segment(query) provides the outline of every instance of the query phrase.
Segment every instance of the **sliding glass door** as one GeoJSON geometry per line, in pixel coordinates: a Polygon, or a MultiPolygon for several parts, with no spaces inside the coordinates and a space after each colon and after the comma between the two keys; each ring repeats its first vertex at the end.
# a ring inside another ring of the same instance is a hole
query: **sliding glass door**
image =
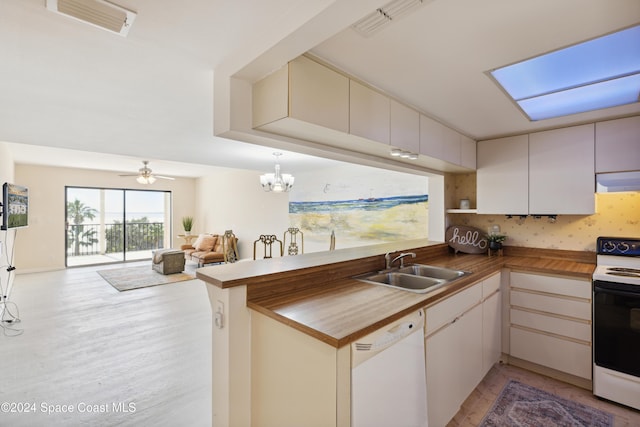
{"type": "Polygon", "coordinates": [[[168,203],[170,193],[166,192],[131,190],[125,190],[124,221],[124,258],[130,260],[151,258],[151,251],[156,249],[170,247],[170,232],[169,228],[170,220],[169,216],[170,208],[168,203]]]}
{"type": "Polygon", "coordinates": [[[66,187],[66,265],[71,266],[121,262],[151,258],[153,250],[170,246],[171,202],[171,193],[163,191],[95,188],[66,187]]]}

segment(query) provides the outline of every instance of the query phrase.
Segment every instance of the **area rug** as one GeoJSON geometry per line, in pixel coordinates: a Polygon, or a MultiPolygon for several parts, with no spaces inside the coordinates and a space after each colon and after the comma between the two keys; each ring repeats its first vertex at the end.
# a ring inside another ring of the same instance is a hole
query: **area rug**
{"type": "Polygon", "coordinates": [[[613,416],[601,410],[562,398],[547,392],[511,379],[499,395],[491,409],[484,418],[480,426],[485,427],[493,426],[544,427],[555,427],[559,426],[574,427],[613,427],[613,416]]]}
{"type": "Polygon", "coordinates": [[[122,268],[96,271],[98,274],[119,291],[125,291],[135,289],[172,283],[194,279],[195,277],[191,275],[183,273],[164,275],[155,271],[150,266],[145,266],[122,268]]]}

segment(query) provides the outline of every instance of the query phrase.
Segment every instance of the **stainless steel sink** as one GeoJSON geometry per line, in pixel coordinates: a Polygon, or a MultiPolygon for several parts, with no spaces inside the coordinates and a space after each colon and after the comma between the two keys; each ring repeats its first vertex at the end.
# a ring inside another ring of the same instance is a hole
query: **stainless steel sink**
{"type": "Polygon", "coordinates": [[[420,276],[446,280],[449,281],[459,278],[469,273],[461,270],[457,270],[427,265],[418,264],[414,264],[399,269],[398,272],[420,276]]]}
{"type": "Polygon", "coordinates": [[[469,273],[464,271],[426,265],[415,264],[395,270],[363,275],[355,277],[356,279],[371,283],[378,284],[417,293],[426,293],[434,290],[444,285],[469,273]]]}
{"type": "Polygon", "coordinates": [[[357,279],[372,283],[384,285],[409,291],[419,293],[425,293],[430,291],[447,283],[447,281],[445,280],[410,274],[402,273],[396,271],[392,272],[382,273],[360,276],[357,279]]]}

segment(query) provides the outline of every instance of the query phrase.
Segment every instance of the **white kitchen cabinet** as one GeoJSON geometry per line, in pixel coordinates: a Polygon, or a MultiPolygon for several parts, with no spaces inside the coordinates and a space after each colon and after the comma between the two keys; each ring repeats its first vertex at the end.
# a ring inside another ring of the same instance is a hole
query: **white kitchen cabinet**
{"type": "Polygon", "coordinates": [[[467,168],[475,170],[476,168],[476,162],[477,150],[476,141],[464,135],[460,135],[460,165],[467,168]]]}
{"type": "Polygon", "coordinates": [[[528,134],[511,137],[481,141],[477,142],[477,209],[479,214],[529,214],[528,190],[529,186],[528,163],[528,134]]]}
{"type": "Polygon", "coordinates": [[[323,427],[327,426],[350,427],[350,379],[351,369],[350,350],[348,346],[337,349],[291,327],[252,310],[251,315],[251,416],[252,426],[272,427],[290,425],[323,427]]]}
{"type": "Polygon", "coordinates": [[[529,134],[529,214],[565,214],[586,215],[595,213],[595,176],[594,161],[595,157],[594,124],[583,125],[529,134]]]}
{"type": "Polygon", "coordinates": [[[454,322],[461,314],[467,311],[482,301],[482,284],[478,283],[435,304],[426,308],[425,332],[427,336],[431,335],[449,324],[454,322]]]}
{"type": "Polygon", "coordinates": [[[413,153],[426,155],[418,160],[418,164],[429,169],[451,172],[462,172],[475,169],[475,141],[442,124],[423,115],[400,101],[395,100],[367,85],[317,61],[306,56],[300,56],[252,85],[252,112],[251,127],[255,130],[373,155],[388,160],[390,146],[413,153]]]}
{"type": "Polygon", "coordinates": [[[590,346],[579,344],[561,337],[539,333],[525,329],[512,327],[510,331],[511,355],[512,356],[525,360],[585,379],[590,380],[592,366],[584,362],[591,361],[591,350],[590,346]]]}
{"type": "Polygon", "coordinates": [[[502,293],[500,288],[501,274],[498,273],[486,279],[482,282],[483,296],[482,310],[483,314],[482,325],[483,325],[482,340],[482,378],[486,375],[494,364],[500,360],[502,349],[502,315],[502,293]]]}
{"type": "Polygon", "coordinates": [[[482,360],[481,356],[482,348],[482,306],[479,304],[464,313],[458,313],[457,320],[453,321],[426,339],[427,387],[428,417],[430,426],[445,426],[457,412],[464,401],[482,379],[482,360]]]}
{"type": "Polygon", "coordinates": [[[591,347],[591,282],[587,280],[558,276],[516,272],[510,272],[510,305],[509,352],[510,356],[588,380],[591,379],[592,362],[591,347]]]}
{"type": "Polygon", "coordinates": [[[382,94],[353,80],[350,80],[349,115],[349,134],[385,144],[389,144],[390,128],[390,99],[382,94]]]}
{"type": "Polygon", "coordinates": [[[640,116],[635,116],[626,118],[596,123],[595,128],[596,133],[595,140],[595,156],[596,164],[595,169],[596,173],[600,173],[630,171],[640,170],[640,116]]]}
{"type": "Polygon", "coordinates": [[[595,213],[594,134],[594,124],[579,126],[491,140],[479,141],[477,145],[477,209],[480,214],[548,215],[562,214],[586,215],[595,213]]]}
{"type": "Polygon", "coordinates": [[[498,273],[426,309],[426,342],[427,394],[429,426],[445,426],[458,411],[461,405],[478,384],[501,355],[501,307],[500,274],[498,273]]]}
{"type": "Polygon", "coordinates": [[[439,159],[443,159],[444,143],[444,126],[440,123],[422,114],[420,116],[420,143],[419,153],[428,156],[439,159]]]}
{"type": "Polygon", "coordinates": [[[306,57],[302,56],[291,61],[284,67],[261,80],[253,85],[253,95],[252,126],[277,133],[287,133],[306,132],[302,127],[306,124],[316,125],[319,127],[345,133],[349,132],[349,78],[306,57]]]}
{"type": "Polygon", "coordinates": [[[420,150],[420,114],[416,111],[394,100],[390,100],[390,145],[410,152],[418,154],[420,150]]]}
{"type": "Polygon", "coordinates": [[[476,169],[476,145],[475,141],[440,123],[422,114],[420,116],[420,146],[419,153],[440,160],[467,168],[472,169],[476,169]]]}
{"type": "Polygon", "coordinates": [[[451,163],[459,165],[460,163],[461,149],[460,134],[454,130],[443,125],[442,133],[443,131],[443,148],[442,155],[441,159],[451,163]]]}

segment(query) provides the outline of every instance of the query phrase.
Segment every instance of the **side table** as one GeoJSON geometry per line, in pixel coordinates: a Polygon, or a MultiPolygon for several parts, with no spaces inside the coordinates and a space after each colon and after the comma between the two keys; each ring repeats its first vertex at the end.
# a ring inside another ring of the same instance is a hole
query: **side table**
{"type": "Polygon", "coordinates": [[[185,240],[186,244],[191,245],[194,240],[199,236],[197,235],[190,234],[188,235],[181,234],[177,236],[185,240]]]}

